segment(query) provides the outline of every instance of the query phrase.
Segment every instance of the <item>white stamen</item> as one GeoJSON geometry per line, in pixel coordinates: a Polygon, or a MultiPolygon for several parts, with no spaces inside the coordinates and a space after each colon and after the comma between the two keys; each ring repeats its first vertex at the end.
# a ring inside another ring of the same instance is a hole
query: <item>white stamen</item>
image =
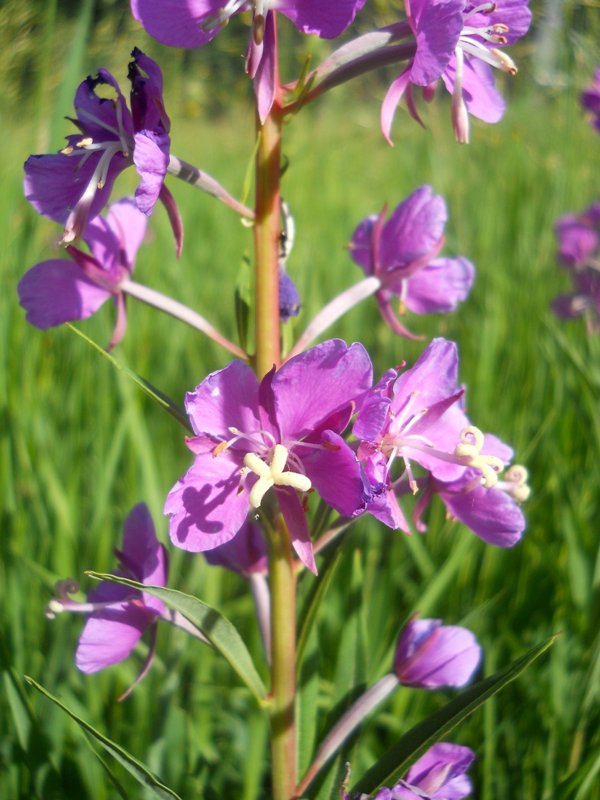
{"type": "Polygon", "coordinates": [[[244,464],[247,469],[255,473],[259,479],[252,488],[249,499],[252,507],[256,509],[260,507],[263,497],[270,488],[277,485],[290,487],[303,492],[308,492],[312,485],[310,479],[305,475],[290,471],[284,471],[288,458],[289,452],[285,446],[278,444],[274,448],[271,463],[267,464],[255,453],[247,453],[244,458],[244,464]]]}

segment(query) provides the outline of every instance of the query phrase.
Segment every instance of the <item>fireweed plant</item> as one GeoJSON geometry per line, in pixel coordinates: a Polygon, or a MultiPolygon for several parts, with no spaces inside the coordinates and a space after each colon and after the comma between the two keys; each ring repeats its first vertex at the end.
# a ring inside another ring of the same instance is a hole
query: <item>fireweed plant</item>
{"type": "MultiPolygon", "coordinates": [[[[400,319],[406,314],[449,313],[469,296],[476,268],[463,256],[442,254],[448,210],[431,186],[419,186],[390,210],[373,199],[374,211],[350,233],[348,267],[358,266],[365,275],[317,312],[287,352],[282,348],[282,324],[299,312],[301,300],[286,267],[295,232],[294,218],[281,196],[283,122],[337,86],[387,64],[398,70],[380,109],[382,133],[389,141],[393,117],[401,100],[421,125],[417,94],[431,101],[438,83],[451,93],[451,122],[458,142],[469,140],[469,115],[497,123],[505,105],[494,86],[493,67],[512,74],[517,70],[505,48],[527,32],[531,19],[526,0],[468,3],[463,0],[405,0],[405,16],[348,41],[296,81],[281,84],[278,65],[278,25],[291,23],[301,33],[334,40],[349,27],[367,0],[320,3],[307,0],[131,0],[132,15],[162,44],[184,48],[206,47],[238,14],[249,26],[245,68],[256,97],[255,193],[252,208],[231,196],[215,179],[170,152],[170,123],[159,64],[135,47],[128,70],[129,102],[115,77],[104,68],[78,85],[74,100],[73,132],[59,154],[33,155],[25,162],[25,195],[36,211],[60,224],[68,258],[52,258],[31,268],[19,282],[19,296],[30,323],[40,328],[86,319],[112,298],[117,313],[111,348],[124,336],[127,303],[136,298],[198,329],[235,357],[205,377],[191,374],[185,404],[187,435],[183,441],[190,452],[189,468],[164,495],[171,544],[244,576],[254,599],[265,653],[251,655],[231,624],[211,609],[210,625],[204,605],[169,589],[168,558],[145,504],[135,506],[126,520],[118,570],[80,601],[71,596],[79,587],[63,581],[48,608],[49,618],[66,611],[87,615],[75,657],[77,668],[90,674],[127,658],[143,635],[149,639],[149,651],[136,682],[151,668],[157,625],[174,624],[226,657],[257,696],[270,721],[272,798],[283,800],[311,795],[316,777],[368,715],[400,686],[422,691],[464,687],[480,666],[482,651],[471,631],[439,620],[411,618],[400,632],[390,672],[359,696],[323,736],[304,775],[298,774],[296,598],[298,580],[319,582],[319,554],[367,515],[402,532],[425,531],[424,512],[436,494],[451,515],[492,546],[511,547],[520,541],[526,524],[520,505],[528,497],[527,471],[513,461],[512,449],[466,416],[465,388],[459,381],[457,344],[439,337],[428,344],[415,364],[395,364],[377,377],[365,346],[336,339],[314,342],[352,307],[372,296],[391,334],[419,339],[400,319]],[[166,182],[176,177],[214,196],[254,230],[253,341],[240,334],[241,345],[225,338],[196,310],[132,280],[134,261],[143,254],[146,225],[158,202],[167,210],[178,255],[183,245],[183,223],[166,182]],[[140,177],[134,198],[111,199],[118,174],[132,166],[140,177]],[[264,689],[253,659],[269,672],[269,690],[264,689]],[[415,495],[410,514],[404,498],[415,495]],[[198,605],[181,607],[181,596],[198,605]],[[217,630],[228,630],[228,647],[217,630]]],[[[414,798],[463,798],[473,791],[466,773],[476,755],[470,749],[425,737],[389,771],[350,787],[350,775],[333,790],[341,797],[414,798]]],[[[564,255],[578,265],[598,250],[597,216],[592,208],[582,219],[561,223],[564,255]],[[575,232],[586,239],[574,255],[567,241],[575,232]]]]}

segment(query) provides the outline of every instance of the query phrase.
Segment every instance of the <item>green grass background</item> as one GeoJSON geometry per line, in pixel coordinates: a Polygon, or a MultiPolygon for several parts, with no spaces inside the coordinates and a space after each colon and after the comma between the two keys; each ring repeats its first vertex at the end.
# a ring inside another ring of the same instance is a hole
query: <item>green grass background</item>
{"type": "MultiPolygon", "coordinates": [[[[467,255],[478,267],[470,300],[453,316],[409,320],[421,332],[458,341],[470,416],[478,426],[504,437],[531,471],[532,497],[525,506],[529,530],[514,551],[493,550],[433,506],[427,535],[407,537],[361,520],[346,537],[341,563],[315,624],[302,673],[301,764],[326,729],[330,709],[343,710],[357,690],[389,671],[397,628],[413,609],[472,627],[485,647],[484,674],[490,674],[554,632],[561,634],[550,654],[458,729],[453,740],[472,746],[479,755],[473,773],[479,799],[600,798],[599,684],[600,514],[600,343],[585,334],[583,323],[559,324],[547,309],[554,294],[567,290],[567,276],[555,267],[553,222],[560,214],[597,200],[600,141],[584,120],[576,98],[596,66],[590,27],[568,37],[571,55],[560,63],[561,87],[534,84],[534,44],[522,48],[522,73],[505,89],[510,105],[501,125],[473,125],[472,145],[460,148],[453,140],[446,97],[425,110],[427,131],[399,112],[392,151],[381,138],[377,115],[386,84],[372,77],[321,100],[286,126],[284,194],[296,217],[297,243],[288,265],[303,298],[304,312],[294,325],[297,334],[320,305],[361,276],[344,249],[357,222],[387,202],[393,207],[419,184],[429,183],[447,199],[449,214],[445,253],[467,255]]],[[[190,463],[180,428],[126,378],[66,328],[43,333],[28,327],[16,299],[15,283],[28,267],[55,254],[59,228],[37,216],[21,197],[21,164],[29,152],[55,151],[68,131],[73,89],[84,74],[106,64],[122,79],[133,43],[167,60],[167,106],[173,120],[173,151],[219,178],[233,193],[241,193],[254,145],[252,108],[230,67],[240,54],[174,54],[155,45],[134,27],[119,4],[104,3],[104,16],[87,1],[66,19],[55,2],[19,4],[10,0],[0,13],[11,62],[4,53],[3,123],[0,203],[2,291],[0,298],[0,485],[2,514],[0,580],[0,798],[105,798],[118,796],[102,765],[72,722],[22,683],[24,673],[35,677],[83,717],[146,763],[184,798],[269,797],[266,722],[247,693],[213,653],[164,626],[160,629],[157,661],[148,677],[122,705],[114,701],[135,677],[144,647],[124,664],[91,677],[78,674],[72,658],[82,620],[72,617],[47,621],[43,613],[58,578],[81,578],[85,569],[109,570],[127,511],[141,499],[149,504],[163,542],[168,530],[161,511],[166,492],[190,463]]],[[[184,254],[178,264],[164,212],[157,208],[137,264],[136,278],[194,306],[234,339],[233,292],[251,253],[251,233],[213,199],[170,181],[187,227],[184,254]]],[[[147,307],[130,304],[128,335],[115,357],[176,399],[228,360],[214,344],[147,307]]],[[[260,652],[249,591],[239,578],[207,566],[202,558],[172,551],[170,585],[217,605],[260,652]]],[[[367,721],[345,754],[358,777],[406,729],[447,700],[450,694],[400,690],[377,717],[367,721]]],[[[403,359],[414,363],[423,345],[392,338],[368,300],[332,329],[331,334],[366,343],[378,372],[403,359]]],[[[80,327],[102,345],[111,336],[111,308],[80,327]]],[[[146,796],[119,767],[110,766],[130,797],[146,796]]],[[[136,177],[127,173],[116,190],[131,191],[136,177]]],[[[304,576],[303,593],[314,578],[304,576]]]]}

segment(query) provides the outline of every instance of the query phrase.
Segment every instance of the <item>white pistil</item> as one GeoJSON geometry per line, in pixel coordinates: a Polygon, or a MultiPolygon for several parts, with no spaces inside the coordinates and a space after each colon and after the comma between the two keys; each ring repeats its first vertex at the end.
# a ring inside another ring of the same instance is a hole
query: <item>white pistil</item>
{"type": "Polygon", "coordinates": [[[504,473],[503,481],[499,482],[499,487],[514,498],[518,502],[524,502],[530,497],[531,489],[527,483],[528,477],[528,470],[523,466],[519,464],[514,464],[504,473]]]}
{"type": "Polygon", "coordinates": [[[469,466],[479,470],[482,474],[482,485],[486,488],[492,488],[498,481],[498,475],[504,468],[504,464],[501,459],[495,456],[482,455],[481,450],[484,444],[484,434],[474,426],[469,426],[460,433],[460,442],[455,449],[455,454],[465,466],[469,466]]]}
{"type": "Polygon", "coordinates": [[[288,449],[284,446],[278,443],[274,448],[271,463],[267,464],[256,453],[247,453],[244,458],[244,464],[247,469],[256,474],[259,478],[250,491],[250,505],[256,509],[260,507],[263,497],[272,486],[288,486],[303,492],[308,492],[312,485],[310,479],[305,475],[290,471],[284,471],[288,458],[288,449]]]}

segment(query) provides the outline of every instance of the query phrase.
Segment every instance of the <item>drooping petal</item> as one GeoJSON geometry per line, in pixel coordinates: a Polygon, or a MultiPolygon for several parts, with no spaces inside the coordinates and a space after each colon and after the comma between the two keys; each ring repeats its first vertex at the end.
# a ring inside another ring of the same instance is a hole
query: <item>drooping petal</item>
{"type": "Polygon", "coordinates": [[[27,312],[27,321],[39,328],[44,329],[64,323],[88,318],[107,300],[112,296],[109,291],[99,286],[88,278],[76,264],[70,261],[56,259],[42,262],[28,271],[18,284],[19,302],[27,312]]]}
{"type": "Polygon", "coordinates": [[[355,401],[362,398],[372,384],[372,367],[369,356],[361,344],[355,342],[349,346],[341,340],[328,340],[290,359],[274,375],[271,386],[276,417],[285,445],[285,439],[301,439],[319,428],[320,424],[355,401]]]}
{"type": "Polygon", "coordinates": [[[475,270],[471,262],[463,257],[435,259],[422,269],[414,273],[410,278],[404,303],[411,312],[419,314],[447,312],[455,310],[459,303],[465,300],[468,296],[474,280],[475,270]]]}
{"type": "MultiPolygon", "coordinates": [[[[497,123],[503,116],[506,106],[504,99],[495,88],[493,71],[491,67],[479,59],[472,59],[465,55],[463,67],[462,92],[465,103],[469,113],[487,123],[497,123]]],[[[441,77],[448,91],[452,94],[455,80],[454,57],[441,77]]]]}
{"type": "Polygon", "coordinates": [[[380,115],[381,132],[390,145],[394,145],[391,138],[391,131],[396,110],[410,84],[410,67],[406,67],[397,78],[393,81],[385,95],[382,105],[380,115]]]}
{"type": "MultiPolygon", "coordinates": [[[[454,488],[450,484],[447,489],[442,485],[436,489],[450,513],[486,542],[499,547],[513,547],[521,538],[526,526],[526,522],[522,510],[515,500],[503,491],[495,488],[486,488],[477,484],[469,491],[464,490],[465,481],[461,481],[454,488]]],[[[475,471],[469,470],[470,481],[477,480],[475,471]]]]}
{"type": "Polygon", "coordinates": [[[149,130],[144,130],[135,134],[134,140],[135,142],[133,158],[136,169],[141,179],[135,192],[135,197],[138,208],[146,215],[150,215],[159,196],[164,180],[169,162],[170,138],[168,134],[149,130]]]}
{"type": "Polygon", "coordinates": [[[232,539],[245,522],[249,509],[248,489],[240,486],[240,464],[230,459],[226,451],[215,458],[211,453],[196,456],[194,464],[169,492],[163,512],[170,517],[170,537],[175,546],[191,552],[201,552],[212,549],[232,539]]]}
{"type": "Polygon", "coordinates": [[[464,22],[463,14],[464,2],[460,0],[410,0],[411,24],[415,32],[417,49],[410,71],[410,83],[422,86],[427,86],[437,81],[448,64],[458,41],[464,22]]]}
{"type": "Polygon", "coordinates": [[[232,437],[231,426],[245,432],[256,431],[261,427],[258,416],[258,381],[254,372],[248,365],[240,361],[233,361],[223,369],[212,373],[199,384],[194,391],[186,394],[185,405],[195,434],[228,440],[232,437]]]}
{"type": "Polygon", "coordinates": [[[218,13],[224,8],[225,0],[154,0],[131,0],[132,14],[143,26],[148,33],[159,42],[173,47],[194,48],[205,44],[217,35],[223,26],[217,22],[218,13]]]}
{"type": "Polygon", "coordinates": [[[383,227],[380,246],[380,263],[382,271],[407,265],[436,250],[443,233],[447,218],[447,210],[443,197],[434,194],[430,186],[424,184],[398,205],[383,227]]]}
{"type": "Polygon", "coordinates": [[[119,269],[126,269],[130,275],[133,270],[138,250],[145,236],[147,227],[147,217],[140,212],[132,198],[123,198],[110,206],[106,217],[99,216],[90,222],[84,234],[85,239],[95,260],[117,278],[119,269]]]}
{"type": "Polygon", "coordinates": [[[280,507],[291,537],[293,546],[299,558],[306,567],[315,574],[318,574],[314,558],[314,554],[306,514],[295,490],[278,487],[277,496],[280,507]]]}
{"type": "Polygon", "coordinates": [[[124,602],[120,607],[107,609],[93,613],[87,621],[80,637],[75,657],[76,666],[84,673],[92,673],[119,662],[127,658],[152,620],[152,615],[141,606],[130,602],[124,602]]]}
{"type": "Polygon", "coordinates": [[[304,468],[314,487],[326,503],[344,516],[353,517],[363,513],[366,509],[370,494],[368,485],[354,452],[336,432],[324,431],[321,437],[321,448],[298,448],[297,454],[301,457],[304,468]]]}
{"type": "Polygon", "coordinates": [[[308,34],[314,34],[322,38],[334,38],[340,35],[352,22],[366,0],[335,0],[335,2],[323,2],[323,0],[278,0],[273,4],[277,10],[289,18],[300,32],[308,34]]]}

